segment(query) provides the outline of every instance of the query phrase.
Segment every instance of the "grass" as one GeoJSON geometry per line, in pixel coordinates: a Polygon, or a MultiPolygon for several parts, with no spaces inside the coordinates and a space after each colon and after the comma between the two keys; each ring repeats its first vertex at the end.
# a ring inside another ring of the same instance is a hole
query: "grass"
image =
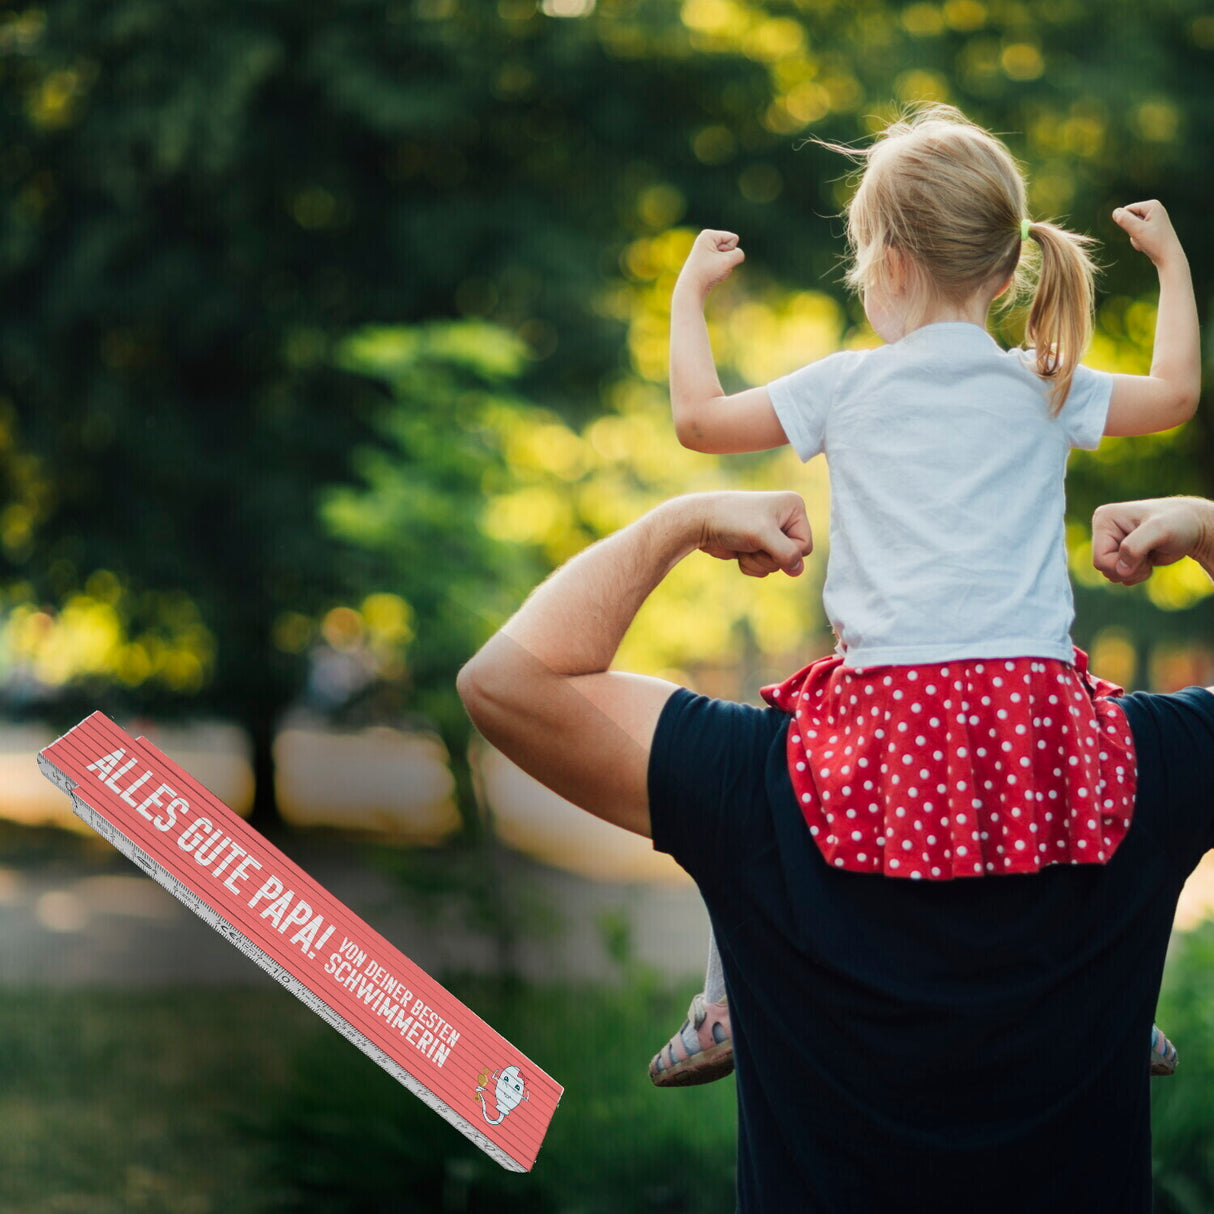
{"type": "Polygon", "coordinates": [[[535,1171],[527,1177],[504,1172],[288,995],[278,990],[201,988],[164,991],[6,990],[0,1003],[0,1207],[7,1214],[373,1214],[397,1210],[587,1214],[652,1211],[658,1214],[714,1214],[732,1209],[734,1122],[732,1081],[697,1090],[656,1091],[646,1079],[645,1059],[682,1016],[683,994],[667,995],[640,978],[629,990],[558,988],[535,990],[476,980],[447,980],[448,986],[567,1087],[535,1171]]]}
{"type": "Polygon", "coordinates": [[[0,1000],[0,1207],[7,1214],[249,1214],[270,1210],[277,1195],[265,1176],[263,1147],[242,1128],[269,1095],[290,1083],[290,1053],[315,1032],[312,1014],[275,989],[171,991],[5,990],[0,1000]]]}

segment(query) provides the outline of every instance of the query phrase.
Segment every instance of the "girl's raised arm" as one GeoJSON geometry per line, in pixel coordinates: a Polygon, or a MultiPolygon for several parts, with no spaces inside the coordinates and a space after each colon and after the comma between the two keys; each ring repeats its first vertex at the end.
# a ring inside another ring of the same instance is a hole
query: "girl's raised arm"
{"type": "Polygon", "coordinates": [[[775,412],[765,386],[725,395],[717,373],[704,315],[707,293],[745,259],[735,233],[708,230],[700,232],[678,278],[672,298],[670,350],[670,387],[673,418],[678,439],[685,447],[707,453],[738,453],[771,449],[782,445],[788,440],[775,412]]]}
{"type": "Polygon", "coordinates": [[[1155,265],[1159,276],[1159,295],[1152,364],[1147,376],[1116,375],[1105,430],[1109,436],[1128,436],[1160,432],[1187,422],[1196,412],[1201,386],[1200,330],[1188,261],[1163,205],[1153,200],[1131,204],[1112,213],[1115,221],[1127,232],[1134,248],[1145,253],[1155,265]]]}

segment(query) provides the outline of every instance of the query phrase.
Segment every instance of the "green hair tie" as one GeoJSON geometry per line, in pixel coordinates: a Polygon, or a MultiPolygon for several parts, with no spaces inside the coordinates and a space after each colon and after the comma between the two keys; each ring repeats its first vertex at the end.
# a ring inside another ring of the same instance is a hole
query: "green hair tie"
{"type": "Polygon", "coordinates": [[[1022,242],[1027,241],[1030,237],[1031,220],[1025,218],[1021,220],[1020,231],[1022,242]]]}

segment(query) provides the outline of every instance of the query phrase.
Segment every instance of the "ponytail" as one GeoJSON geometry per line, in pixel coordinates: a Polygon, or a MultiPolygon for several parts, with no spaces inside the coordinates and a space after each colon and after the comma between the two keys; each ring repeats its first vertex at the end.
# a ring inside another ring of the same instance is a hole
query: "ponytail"
{"type": "Polygon", "coordinates": [[[1094,240],[1045,222],[1027,224],[1028,237],[1036,242],[1040,250],[1040,269],[1026,326],[1025,344],[1035,348],[1037,374],[1052,383],[1050,394],[1050,411],[1057,416],[1065,403],[1075,371],[1092,337],[1095,266],[1087,250],[1094,240]]]}

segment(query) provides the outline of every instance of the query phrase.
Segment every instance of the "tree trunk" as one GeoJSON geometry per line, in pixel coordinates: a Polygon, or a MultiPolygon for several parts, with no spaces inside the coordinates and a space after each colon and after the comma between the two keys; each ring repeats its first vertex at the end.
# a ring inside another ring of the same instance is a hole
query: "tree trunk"
{"type": "Polygon", "coordinates": [[[249,736],[252,746],[252,764],[255,787],[252,809],[248,820],[251,826],[264,835],[273,836],[281,834],[283,827],[276,796],[273,745],[277,714],[267,705],[255,707],[242,723],[249,736]]]}
{"type": "Polygon", "coordinates": [[[498,980],[508,986],[517,981],[519,928],[516,911],[507,891],[506,854],[496,835],[492,810],[488,804],[472,758],[475,736],[465,722],[460,728],[441,730],[448,753],[449,767],[455,781],[457,802],[469,847],[485,857],[481,870],[484,875],[483,893],[490,912],[495,959],[498,980]]]}

